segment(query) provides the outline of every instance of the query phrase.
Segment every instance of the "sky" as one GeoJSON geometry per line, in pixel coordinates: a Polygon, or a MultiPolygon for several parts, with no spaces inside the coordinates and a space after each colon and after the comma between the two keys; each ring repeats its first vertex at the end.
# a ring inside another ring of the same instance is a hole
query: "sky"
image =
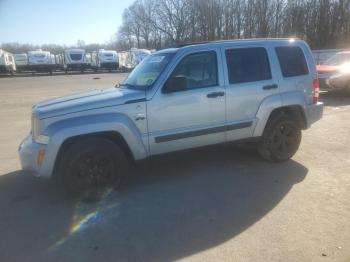
{"type": "Polygon", "coordinates": [[[0,43],[13,42],[36,44],[47,44],[51,43],[56,44],[74,45],[79,40],[83,40],[86,44],[95,43],[104,43],[110,41],[118,29],[122,22],[122,14],[125,8],[129,7],[135,0],[0,0],[0,43]]]}

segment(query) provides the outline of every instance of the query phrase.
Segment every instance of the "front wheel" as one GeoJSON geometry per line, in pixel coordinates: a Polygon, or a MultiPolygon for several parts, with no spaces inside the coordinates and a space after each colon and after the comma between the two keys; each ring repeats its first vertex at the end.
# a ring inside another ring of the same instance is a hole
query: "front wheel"
{"type": "Polygon", "coordinates": [[[258,146],[258,151],[263,158],[270,161],[278,162],[285,161],[291,158],[297,151],[299,147],[301,140],[302,135],[301,130],[299,123],[292,118],[284,114],[281,114],[269,120],[266,126],[262,137],[260,142],[258,146]]]}
{"type": "Polygon", "coordinates": [[[61,180],[64,188],[73,197],[89,201],[97,200],[106,192],[110,189],[114,189],[120,186],[122,180],[127,174],[129,164],[126,156],[120,146],[108,139],[91,137],[74,143],[66,150],[62,159],[59,164],[58,176],[61,180]]]}

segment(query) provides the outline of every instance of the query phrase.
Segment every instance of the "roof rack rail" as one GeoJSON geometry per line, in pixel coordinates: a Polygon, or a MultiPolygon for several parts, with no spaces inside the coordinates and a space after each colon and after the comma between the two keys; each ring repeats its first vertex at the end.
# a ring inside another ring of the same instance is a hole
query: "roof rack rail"
{"type": "Polygon", "coordinates": [[[177,48],[179,48],[192,45],[196,45],[214,43],[221,43],[237,41],[250,41],[265,40],[269,41],[270,40],[289,40],[293,39],[295,40],[299,40],[299,38],[294,38],[295,37],[291,38],[244,38],[236,39],[220,40],[202,41],[196,42],[192,42],[177,44],[174,46],[177,48]]]}

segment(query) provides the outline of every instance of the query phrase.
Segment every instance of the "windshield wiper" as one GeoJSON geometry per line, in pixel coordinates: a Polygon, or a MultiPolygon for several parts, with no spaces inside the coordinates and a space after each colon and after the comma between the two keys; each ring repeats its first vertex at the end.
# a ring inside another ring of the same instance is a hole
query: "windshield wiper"
{"type": "Polygon", "coordinates": [[[133,85],[126,83],[119,83],[115,85],[116,88],[125,87],[135,87],[133,85]]]}
{"type": "Polygon", "coordinates": [[[144,89],[147,87],[143,86],[140,86],[134,85],[127,83],[120,83],[114,87],[118,87],[116,88],[126,87],[132,89],[144,89]]]}

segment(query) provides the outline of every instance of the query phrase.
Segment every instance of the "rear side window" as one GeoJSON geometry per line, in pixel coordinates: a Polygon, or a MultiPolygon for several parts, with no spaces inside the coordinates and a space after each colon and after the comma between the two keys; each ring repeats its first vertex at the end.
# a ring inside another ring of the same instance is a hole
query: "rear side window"
{"type": "Polygon", "coordinates": [[[291,77],[295,76],[306,75],[309,73],[306,61],[303,52],[300,47],[294,46],[284,46],[282,47],[277,47],[275,48],[281,69],[283,77],[291,77]]]}
{"type": "Polygon", "coordinates": [[[267,53],[265,48],[260,47],[258,48],[248,48],[230,49],[225,51],[226,58],[229,77],[229,83],[232,84],[265,80],[271,79],[271,74],[269,62],[267,53]]]}

